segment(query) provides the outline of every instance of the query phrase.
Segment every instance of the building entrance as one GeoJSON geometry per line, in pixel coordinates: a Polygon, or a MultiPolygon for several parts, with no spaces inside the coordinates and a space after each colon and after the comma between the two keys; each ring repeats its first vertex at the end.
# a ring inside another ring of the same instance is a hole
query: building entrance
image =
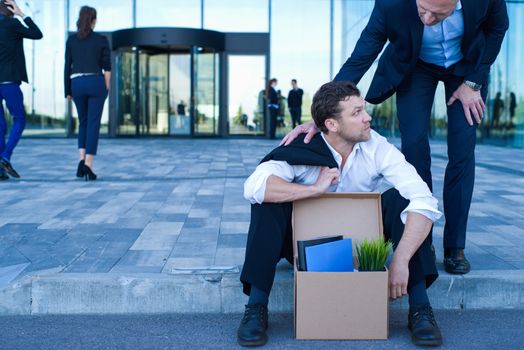
{"type": "Polygon", "coordinates": [[[222,33],[213,31],[182,28],[132,28],[111,33],[114,62],[114,90],[110,97],[109,134],[119,136],[165,135],[170,136],[192,136],[265,135],[265,102],[260,100],[269,69],[269,34],[259,33],[222,33]]]}

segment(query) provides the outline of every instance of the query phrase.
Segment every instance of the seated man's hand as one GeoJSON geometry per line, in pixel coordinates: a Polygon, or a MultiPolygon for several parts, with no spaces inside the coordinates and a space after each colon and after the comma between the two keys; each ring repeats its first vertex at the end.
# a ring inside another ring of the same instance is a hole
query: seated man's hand
{"type": "Polygon", "coordinates": [[[395,253],[389,268],[389,294],[390,298],[395,299],[399,298],[407,294],[407,288],[409,276],[409,261],[404,261],[401,257],[400,259],[395,253]]]}
{"type": "Polygon", "coordinates": [[[316,189],[316,193],[319,195],[327,191],[331,185],[337,184],[339,180],[340,174],[339,169],[335,168],[322,167],[320,173],[314,186],[316,189]]]}
{"type": "Polygon", "coordinates": [[[308,143],[319,130],[315,125],[314,121],[310,121],[310,122],[303,124],[297,126],[284,137],[279,145],[288,145],[302,133],[307,133],[303,143],[308,143]]]}

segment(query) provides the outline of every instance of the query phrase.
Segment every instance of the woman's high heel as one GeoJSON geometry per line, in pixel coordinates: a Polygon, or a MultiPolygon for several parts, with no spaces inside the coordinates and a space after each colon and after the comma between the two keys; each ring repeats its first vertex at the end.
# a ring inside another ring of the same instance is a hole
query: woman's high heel
{"type": "Polygon", "coordinates": [[[85,164],[84,160],[80,160],[80,162],[78,164],[76,175],[76,176],[80,178],[84,177],[84,172],[83,167],[84,169],[85,164]]]}
{"type": "Polygon", "coordinates": [[[89,166],[85,165],[84,165],[83,169],[85,180],[86,181],[92,181],[97,179],[97,175],[93,172],[89,166]]]}

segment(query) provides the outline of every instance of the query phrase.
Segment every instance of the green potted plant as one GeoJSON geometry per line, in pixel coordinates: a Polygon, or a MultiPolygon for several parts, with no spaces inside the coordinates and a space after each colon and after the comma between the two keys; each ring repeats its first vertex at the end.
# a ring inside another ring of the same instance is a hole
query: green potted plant
{"type": "Polygon", "coordinates": [[[393,250],[393,244],[389,241],[385,242],[383,238],[382,237],[370,240],[364,238],[356,247],[358,263],[358,271],[384,271],[387,258],[393,250]]]}

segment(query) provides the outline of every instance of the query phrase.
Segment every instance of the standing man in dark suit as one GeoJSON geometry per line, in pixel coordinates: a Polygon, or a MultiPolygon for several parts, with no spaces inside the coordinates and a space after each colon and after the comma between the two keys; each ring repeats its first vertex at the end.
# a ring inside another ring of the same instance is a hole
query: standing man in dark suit
{"type": "Polygon", "coordinates": [[[296,79],[292,79],[291,82],[292,88],[288,94],[288,107],[292,120],[293,128],[301,124],[301,111],[303,94],[303,90],[298,87],[296,79]]]}
{"type": "MultiPolygon", "coordinates": [[[[380,103],[395,93],[403,153],[432,190],[430,147],[428,137],[431,113],[436,88],[439,81],[444,82],[447,104],[448,126],[447,140],[449,159],[445,174],[443,199],[446,222],[444,229],[444,263],[447,273],[464,274],[470,272],[470,265],[464,254],[467,222],[474,184],[475,162],[476,127],[481,121],[485,108],[489,71],[498,54],[509,23],[505,0],[376,0],[369,22],[363,31],[350,58],[344,64],[334,80],[350,80],[358,83],[382,50],[387,41],[390,41],[379,60],[377,69],[366,96],[367,101],[374,104],[380,103]]],[[[287,135],[283,142],[287,144],[301,132],[308,132],[307,142],[316,131],[311,123],[297,128],[287,135]]]]}
{"type": "Polygon", "coordinates": [[[19,178],[20,176],[11,165],[10,160],[13,151],[20,139],[25,126],[25,114],[23,102],[23,97],[20,87],[22,81],[28,82],[23,45],[23,39],[27,38],[35,40],[43,38],[42,33],[30,18],[25,16],[14,0],[0,0],[0,180],[4,180],[8,179],[6,173],[13,177],[19,178]],[[13,118],[13,125],[7,143],[5,142],[6,124],[2,103],[4,99],[6,101],[6,105],[13,118]],[[17,19],[13,18],[14,15],[22,18],[27,27],[21,24],[17,19]]]}

